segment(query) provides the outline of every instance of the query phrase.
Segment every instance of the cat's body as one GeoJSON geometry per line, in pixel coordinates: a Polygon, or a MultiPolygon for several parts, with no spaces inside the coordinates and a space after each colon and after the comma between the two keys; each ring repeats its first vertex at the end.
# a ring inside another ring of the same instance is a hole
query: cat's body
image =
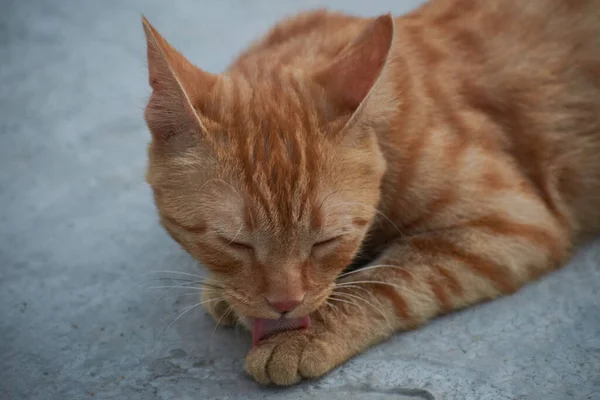
{"type": "Polygon", "coordinates": [[[153,135],[148,178],[153,187],[162,222],[176,240],[214,272],[205,296],[209,311],[219,319],[228,308],[258,336],[247,360],[247,370],[262,383],[292,384],[302,377],[318,377],[357,353],[400,330],[415,327],[440,314],[513,292],[532,280],[564,264],[575,245],[600,229],[600,4],[592,0],[478,1],[436,0],[403,17],[367,19],[320,11],[303,14],[282,22],[239,57],[221,77],[194,68],[146,23],[149,47],[150,79],[154,92],[145,115],[153,135]],[[288,327],[311,327],[275,334],[272,320],[283,315],[288,327]],[[366,266],[335,280],[353,260],[366,266]]]}

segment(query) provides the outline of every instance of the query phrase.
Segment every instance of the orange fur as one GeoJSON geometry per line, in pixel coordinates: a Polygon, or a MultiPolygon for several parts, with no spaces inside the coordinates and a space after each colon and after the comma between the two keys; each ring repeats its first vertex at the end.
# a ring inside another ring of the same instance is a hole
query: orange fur
{"type": "Polygon", "coordinates": [[[413,328],[436,316],[515,291],[532,280],[564,264],[574,247],[599,230],[600,216],[600,6],[594,0],[478,0],[434,0],[404,17],[361,18],[319,10],[301,14],[277,24],[266,36],[252,45],[221,75],[211,75],[194,66],[166,42],[145,19],[152,94],[145,113],[151,135],[148,176],[163,225],[182,246],[212,271],[213,291],[204,294],[208,310],[219,319],[230,306],[244,324],[250,317],[279,318],[265,298],[302,300],[289,317],[313,316],[311,329],[277,334],[249,351],[246,370],[259,382],[285,385],[320,375],[399,330],[413,328]],[[352,260],[367,261],[363,268],[339,276],[352,260]]]}

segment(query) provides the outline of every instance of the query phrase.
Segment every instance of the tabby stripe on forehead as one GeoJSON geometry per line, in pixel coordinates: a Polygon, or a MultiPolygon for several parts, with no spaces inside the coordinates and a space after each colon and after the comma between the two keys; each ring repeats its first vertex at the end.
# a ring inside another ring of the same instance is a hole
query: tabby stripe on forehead
{"type": "Polygon", "coordinates": [[[293,177],[291,181],[294,185],[294,197],[300,198],[297,212],[296,219],[301,219],[308,201],[308,192],[305,182],[307,177],[306,162],[305,148],[307,144],[305,139],[302,135],[302,129],[304,129],[307,111],[303,101],[300,84],[294,76],[290,76],[288,80],[288,85],[291,89],[289,91],[294,111],[294,115],[290,119],[293,123],[290,127],[290,137],[287,141],[290,160],[293,173],[293,177]]]}
{"type": "Polygon", "coordinates": [[[245,79],[238,79],[233,87],[233,102],[235,106],[234,123],[243,123],[243,126],[236,127],[236,131],[244,135],[245,146],[238,146],[238,159],[243,162],[246,184],[246,188],[250,196],[258,201],[261,205],[267,217],[272,219],[271,200],[261,188],[261,184],[263,180],[263,172],[258,168],[258,162],[266,157],[264,156],[265,149],[262,142],[264,139],[260,133],[263,132],[262,125],[262,120],[259,118],[249,118],[253,113],[260,114],[262,103],[256,98],[257,94],[245,79]],[[252,121],[258,121],[258,125],[254,125],[252,121]]]}
{"type": "MultiPolygon", "coordinates": [[[[252,135],[246,135],[244,139],[245,145],[239,146],[237,147],[238,159],[242,161],[243,165],[243,171],[245,175],[245,178],[248,188],[253,179],[253,169],[252,160],[247,157],[247,153],[248,149],[252,150],[254,146],[252,142],[252,135]]],[[[232,113],[234,121],[246,119],[246,115],[244,115],[241,104],[245,99],[242,98],[242,80],[238,79],[232,86],[232,113]]]]}
{"type": "MultiPolygon", "coordinates": [[[[305,208],[310,204],[310,195],[315,193],[317,181],[316,179],[318,169],[316,165],[318,158],[318,154],[316,154],[316,147],[308,141],[312,139],[307,135],[314,135],[313,140],[319,139],[316,135],[320,133],[318,125],[312,111],[305,107],[297,107],[299,110],[298,117],[299,127],[296,127],[296,139],[303,145],[299,145],[300,164],[303,175],[303,187],[300,217],[304,214],[305,208]]],[[[306,103],[310,103],[310,94],[306,88],[303,88],[298,79],[294,77],[291,81],[291,86],[299,105],[306,103]]]]}
{"type": "Polygon", "coordinates": [[[298,132],[313,133],[316,127],[311,125],[311,110],[307,106],[310,102],[311,99],[307,97],[306,89],[302,87],[300,81],[295,76],[291,76],[290,83],[292,97],[297,110],[297,120],[300,124],[297,128],[298,132]]]}
{"type": "Polygon", "coordinates": [[[297,220],[301,219],[308,202],[308,189],[306,183],[309,173],[306,169],[305,142],[301,136],[300,129],[296,126],[294,126],[291,133],[292,137],[289,144],[290,150],[290,161],[294,172],[292,181],[294,185],[294,198],[300,199],[297,212],[297,220]]]}
{"type": "MultiPolygon", "coordinates": [[[[268,195],[266,188],[261,188],[258,183],[256,183],[254,188],[249,190],[253,191],[252,192],[254,198],[259,201],[260,204],[267,217],[271,223],[276,223],[278,220],[277,216],[273,213],[272,206],[273,203],[268,195]]],[[[254,182],[258,182],[259,178],[254,182]]]]}

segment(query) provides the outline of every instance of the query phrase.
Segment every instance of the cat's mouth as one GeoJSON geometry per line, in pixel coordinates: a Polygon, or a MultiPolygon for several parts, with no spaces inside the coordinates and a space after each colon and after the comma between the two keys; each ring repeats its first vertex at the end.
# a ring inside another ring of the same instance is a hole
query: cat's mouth
{"type": "Polygon", "coordinates": [[[286,331],[302,329],[306,329],[310,327],[311,321],[310,316],[306,315],[307,316],[296,318],[264,319],[262,318],[251,318],[252,343],[254,347],[261,341],[277,333],[286,331]]]}

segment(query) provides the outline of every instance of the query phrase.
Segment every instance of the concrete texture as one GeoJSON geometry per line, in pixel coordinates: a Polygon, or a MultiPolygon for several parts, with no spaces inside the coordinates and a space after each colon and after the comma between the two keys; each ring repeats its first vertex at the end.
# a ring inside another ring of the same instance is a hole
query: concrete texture
{"type": "MultiPolygon", "coordinates": [[[[213,322],[197,307],[169,326],[179,311],[196,301],[195,295],[175,290],[158,300],[164,290],[147,289],[162,283],[150,280],[150,271],[172,270],[196,273],[202,270],[170,240],[157,223],[150,193],[144,181],[145,147],[149,137],[142,120],[142,110],[148,94],[144,42],[140,20],[141,12],[174,44],[198,64],[216,73],[242,48],[278,18],[299,9],[319,5],[319,1],[270,0],[90,1],[76,0],[2,0],[0,26],[0,399],[126,399],[130,400],[185,399],[479,399],[600,400],[600,242],[586,248],[566,268],[510,297],[440,319],[418,331],[401,334],[341,367],[323,379],[283,390],[259,387],[243,373],[243,358],[251,343],[246,332],[214,328],[213,322]]],[[[397,13],[411,9],[417,2],[338,0],[328,2],[331,7],[370,16],[390,10],[397,13]]]]}

